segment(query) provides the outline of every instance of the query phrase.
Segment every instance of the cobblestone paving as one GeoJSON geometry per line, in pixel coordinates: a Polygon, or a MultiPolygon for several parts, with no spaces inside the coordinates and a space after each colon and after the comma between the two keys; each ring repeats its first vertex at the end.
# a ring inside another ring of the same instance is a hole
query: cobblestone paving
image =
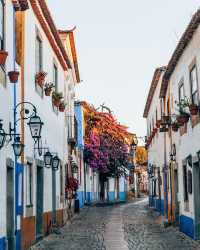
{"type": "Polygon", "coordinates": [[[147,202],[143,200],[136,202],[122,205],[99,207],[87,207],[82,210],[79,216],[74,219],[72,224],[68,225],[61,230],[61,234],[59,235],[54,234],[46,238],[31,249],[36,250],[117,250],[166,250],[192,250],[200,249],[200,245],[195,242],[181,233],[176,229],[172,227],[165,228],[156,222],[158,215],[147,207],[147,202]]]}
{"type": "Polygon", "coordinates": [[[160,223],[156,223],[159,214],[149,209],[146,203],[142,202],[134,203],[136,204],[127,205],[123,213],[123,220],[125,235],[125,239],[128,243],[129,249],[140,250],[189,250],[200,249],[200,245],[195,242],[188,237],[178,231],[176,228],[172,227],[164,228],[160,223]]]}

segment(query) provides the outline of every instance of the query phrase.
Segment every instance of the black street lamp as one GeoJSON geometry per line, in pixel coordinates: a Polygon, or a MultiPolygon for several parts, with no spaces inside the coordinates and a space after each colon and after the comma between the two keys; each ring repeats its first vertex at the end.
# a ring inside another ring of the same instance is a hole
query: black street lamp
{"type": "Polygon", "coordinates": [[[6,139],[6,134],[3,128],[2,120],[0,120],[0,149],[3,147],[6,139]]]}
{"type": "Polygon", "coordinates": [[[74,162],[72,162],[72,170],[73,174],[77,174],[78,172],[78,167],[76,163],[74,162]]]}
{"type": "Polygon", "coordinates": [[[14,138],[14,143],[12,144],[15,156],[18,157],[20,157],[23,152],[25,145],[20,141],[20,137],[18,136],[16,136],[15,140],[14,138]]]}
{"type": "Polygon", "coordinates": [[[44,162],[46,167],[49,168],[52,166],[52,162],[53,158],[52,154],[48,151],[44,154],[44,162]]]}
{"type": "Polygon", "coordinates": [[[55,170],[55,171],[59,169],[60,162],[60,158],[59,160],[58,156],[54,156],[52,160],[52,169],[55,170]]]}
{"type": "Polygon", "coordinates": [[[29,122],[26,124],[29,125],[32,138],[36,141],[40,139],[41,135],[41,133],[42,127],[44,123],[42,122],[41,121],[40,117],[35,113],[32,117],[31,115],[29,122]]]}
{"type": "Polygon", "coordinates": [[[16,132],[16,128],[19,121],[24,120],[29,120],[28,124],[30,128],[32,138],[34,139],[35,143],[38,142],[38,144],[41,137],[41,133],[42,127],[44,123],[43,122],[42,123],[40,118],[37,114],[37,110],[35,106],[30,102],[20,102],[22,103],[18,103],[14,109],[14,124],[12,128],[11,123],[9,125],[9,133],[5,133],[4,128],[3,130],[2,120],[0,120],[0,149],[3,148],[7,136],[9,137],[8,142],[11,142],[14,138],[14,140],[13,144],[12,144],[15,156],[17,157],[21,156],[22,153],[25,145],[20,141],[20,135],[16,132]],[[17,120],[17,114],[19,114],[19,118],[17,120]],[[25,105],[27,106],[28,105],[30,107],[26,108],[25,105]],[[17,109],[20,107],[20,110],[17,109]]]}

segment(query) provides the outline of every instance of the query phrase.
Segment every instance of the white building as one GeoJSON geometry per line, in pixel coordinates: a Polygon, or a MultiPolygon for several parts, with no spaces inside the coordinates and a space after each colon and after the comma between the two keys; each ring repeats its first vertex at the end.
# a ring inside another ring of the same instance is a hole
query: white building
{"type": "Polygon", "coordinates": [[[165,210],[166,210],[164,202],[164,184],[163,186],[165,175],[164,177],[163,171],[165,156],[164,140],[166,140],[165,133],[159,133],[160,126],[159,126],[163,110],[163,105],[160,99],[160,91],[163,75],[165,71],[165,67],[162,67],[155,70],[153,78],[151,84],[143,116],[147,119],[147,134],[148,156],[149,183],[149,202],[150,206],[154,207],[164,215],[165,210]]]}
{"type": "MultiPolygon", "coordinates": [[[[66,175],[70,170],[70,144],[69,140],[74,138],[73,120],[69,118],[74,116],[74,106],[75,84],[80,82],[74,40],[74,36],[66,46],[60,37],[45,1],[5,1],[5,41],[4,45],[9,54],[5,66],[6,73],[1,73],[0,96],[1,107],[0,112],[0,119],[3,119],[3,126],[8,134],[10,121],[14,127],[13,107],[22,102],[16,110],[16,133],[20,134],[21,141],[25,146],[23,155],[15,160],[11,144],[2,148],[0,154],[1,165],[5,167],[0,170],[2,180],[0,192],[1,205],[0,210],[0,249],[27,249],[36,241],[48,234],[51,230],[53,225],[63,225],[67,220],[66,212],[67,206],[65,190],[66,175]],[[43,124],[41,132],[41,139],[35,143],[32,137],[28,123],[35,113],[39,116],[43,124]],[[54,85],[53,91],[57,94],[62,93],[63,101],[66,105],[65,110],[54,105],[53,95],[47,96],[45,90],[47,82],[54,85]],[[53,157],[57,156],[60,160],[59,168],[55,170],[50,166],[45,166],[44,155],[48,151],[52,153],[53,157]],[[7,73],[15,69],[20,72],[18,83],[14,84],[4,79],[7,73]],[[45,80],[40,82],[38,77],[40,72],[45,72],[45,80]],[[8,107],[5,113],[4,105],[8,107]],[[15,39],[13,34],[16,34],[16,44],[15,39]]],[[[73,36],[73,31],[70,31],[69,36],[73,36]]]]}
{"type": "MultiPolygon", "coordinates": [[[[2,121],[3,128],[7,134],[9,131],[9,122],[12,121],[13,123],[13,111],[15,86],[11,83],[10,83],[7,75],[9,71],[13,71],[16,65],[15,60],[15,50],[14,52],[15,44],[14,45],[15,38],[14,36],[15,32],[14,18],[15,10],[14,12],[12,1],[8,0],[4,1],[0,1],[0,47],[1,45],[0,52],[7,51],[8,55],[7,59],[5,63],[0,65],[0,118],[2,121]]],[[[14,155],[11,144],[0,149],[0,205],[0,249],[5,249],[8,237],[12,243],[13,239],[15,230],[14,214],[14,180],[15,176],[14,169],[14,155]],[[14,221],[12,222],[14,223],[13,227],[7,223],[9,219],[14,221]]]]}
{"type": "MultiPolygon", "coordinates": [[[[176,160],[171,169],[172,173],[173,195],[174,205],[176,213],[179,213],[180,230],[187,234],[195,239],[200,239],[200,227],[199,223],[200,213],[199,186],[200,182],[199,175],[199,156],[200,144],[199,140],[200,136],[199,111],[196,115],[192,115],[188,106],[183,111],[190,115],[188,121],[183,124],[185,125],[179,126],[179,132],[172,132],[170,137],[171,150],[176,149],[176,160]],[[176,179],[175,171],[178,171],[178,178],[176,179]]],[[[198,10],[195,14],[179,42],[169,62],[162,84],[160,97],[165,98],[165,103],[169,102],[173,120],[173,114],[176,114],[176,119],[178,122],[179,108],[176,103],[176,101],[180,103],[182,99],[190,99],[191,104],[195,104],[198,112],[199,108],[200,70],[200,62],[199,58],[200,54],[200,41],[199,37],[200,33],[200,11],[198,10]]]]}
{"type": "MultiPolygon", "coordinates": [[[[200,136],[199,100],[200,78],[200,38],[200,9],[195,14],[181,38],[170,60],[162,77],[158,90],[153,91],[155,99],[152,99],[152,94],[150,89],[150,91],[145,110],[144,116],[147,117],[147,124],[149,131],[149,140],[147,141],[149,156],[149,166],[160,164],[164,165],[163,172],[163,176],[167,177],[167,182],[163,179],[161,194],[164,198],[164,210],[169,223],[179,223],[180,230],[195,239],[200,239],[200,227],[199,223],[200,213],[200,202],[199,198],[200,186],[199,158],[200,144],[199,140],[200,136]],[[154,126],[151,114],[151,106],[155,118],[156,113],[155,108],[157,103],[162,102],[162,123],[160,129],[164,132],[162,141],[157,141],[155,133],[150,132],[154,126]],[[148,102],[149,99],[151,99],[150,105],[148,102]]],[[[157,179],[155,172],[152,179],[157,179]]],[[[152,206],[156,206],[154,200],[152,206]]],[[[154,172],[150,170],[151,175],[154,172]]]]}

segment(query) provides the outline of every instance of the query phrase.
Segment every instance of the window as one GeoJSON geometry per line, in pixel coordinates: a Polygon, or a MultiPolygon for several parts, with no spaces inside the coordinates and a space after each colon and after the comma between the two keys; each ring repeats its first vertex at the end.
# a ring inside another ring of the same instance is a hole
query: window
{"type": "Polygon", "coordinates": [[[178,93],[179,97],[178,95],[179,101],[179,102],[183,99],[184,99],[185,94],[184,93],[184,83],[182,80],[179,85],[178,93]]]}
{"type": "Polygon", "coordinates": [[[198,106],[198,90],[197,75],[197,70],[195,65],[190,72],[190,81],[191,95],[191,99],[193,104],[197,104],[198,106]]]}
{"type": "Polygon", "coordinates": [[[35,54],[36,58],[36,73],[40,72],[41,70],[42,72],[42,65],[43,67],[42,62],[42,43],[41,39],[37,34],[36,41],[36,50],[35,54]]]}
{"type": "Polygon", "coordinates": [[[1,50],[4,49],[4,5],[3,0],[0,0],[0,46],[1,50]]]}
{"type": "Polygon", "coordinates": [[[63,194],[63,168],[61,164],[60,169],[60,195],[62,198],[63,194]]]}
{"type": "Polygon", "coordinates": [[[56,65],[54,63],[53,66],[53,82],[55,86],[55,90],[57,93],[58,89],[58,70],[56,65]]]}
{"type": "Polygon", "coordinates": [[[188,200],[188,187],[187,172],[187,167],[185,164],[183,167],[183,178],[184,192],[184,201],[187,202],[188,200]]]}
{"type": "MultiPolygon", "coordinates": [[[[38,29],[36,32],[37,32],[36,40],[35,51],[35,66],[36,71],[35,69],[36,73],[35,71],[36,74],[42,71],[43,69],[43,51],[42,40],[40,36],[39,35],[38,29]]],[[[42,86],[38,85],[40,84],[35,83],[35,88],[38,94],[42,97],[43,97],[43,90],[42,86]]]]}
{"type": "MultiPolygon", "coordinates": [[[[53,63],[53,83],[55,87],[55,91],[58,92],[58,71],[57,67],[55,63],[53,63]]],[[[53,105],[52,104],[53,108],[53,110],[57,115],[58,113],[58,108],[53,105]]]]}
{"type": "Polygon", "coordinates": [[[30,163],[28,163],[26,167],[26,206],[32,206],[32,164],[30,163]]]}

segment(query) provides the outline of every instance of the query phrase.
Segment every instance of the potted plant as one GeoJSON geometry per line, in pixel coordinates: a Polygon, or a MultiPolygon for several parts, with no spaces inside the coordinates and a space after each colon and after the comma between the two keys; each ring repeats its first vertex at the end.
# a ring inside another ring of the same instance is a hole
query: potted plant
{"type": "Polygon", "coordinates": [[[62,92],[58,92],[54,91],[52,94],[52,101],[54,106],[59,107],[59,106],[61,102],[61,98],[62,100],[63,96],[62,92]]]}
{"type": "Polygon", "coordinates": [[[54,88],[54,84],[52,83],[45,83],[44,90],[46,96],[50,96],[53,88],[54,88]]]}
{"type": "Polygon", "coordinates": [[[185,97],[183,97],[185,98],[181,100],[181,105],[183,108],[188,107],[191,115],[193,115],[191,116],[197,115],[198,111],[198,105],[194,104],[189,98],[185,97]]]}
{"type": "Polygon", "coordinates": [[[179,128],[178,124],[179,123],[176,122],[172,123],[171,127],[172,125],[172,130],[175,132],[177,132],[179,128]]]}
{"type": "Polygon", "coordinates": [[[190,113],[192,116],[197,115],[198,111],[198,105],[194,104],[190,104],[189,107],[190,113]]]}
{"type": "Polygon", "coordinates": [[[181,114],[177,116],[177,124],[180,126],[182,126],[189,121],[189,115],[186,113],[179,113],[181,114]]]}
{"type": "Polygon", "coordinates": [[[19,73],[20,72],[15,70],[13,71],[8,72],[9,79],[11,83],[17,83],[18,81],[19,73]]]}
{"type": "Polygon", "coordinates": [[[161,120],[157,120],[156,124],[157,128],[160,128],[161,122],[161,120]]]}
{"type": "Polygon", "coordinates": [[[59,110],[60,112],[64,112],[65,110],[66,105],[63,100],[61,103],[60,101],[59,110]]]}
{"type": "Polygon", "coordinates": [[[6,61],[8,54],[8,52],[4,50],[0,50],[0,65],[4,65],[6,61]]]}
{"type": "Polygon", "coordinates": [[[179,126],[182,126],[189,121],[189,117],[190,117],[188,113],[186,113],[186,108],[190,106],[190,102],[188,98],[186,97],[184,97],[184,98],[179,101],[181,102],[176,102],[175,100],[175,102],[179,108],[179,112],[180,112],[179,116],[177,118],[177,122],[179,126]]]}
{"type": "Polygon", "coordinates": [[[154,134],[158,133],[157,132],[157,128],[154,128],[153,131],[154,134]]]}
{"type": "Polygon", "coordinates": [[[43,71],[38,72],[35,76],[35,82],[42,87],[43,87],[45,80],[46,75],[47,77],[47,73],[43,71]]]}

